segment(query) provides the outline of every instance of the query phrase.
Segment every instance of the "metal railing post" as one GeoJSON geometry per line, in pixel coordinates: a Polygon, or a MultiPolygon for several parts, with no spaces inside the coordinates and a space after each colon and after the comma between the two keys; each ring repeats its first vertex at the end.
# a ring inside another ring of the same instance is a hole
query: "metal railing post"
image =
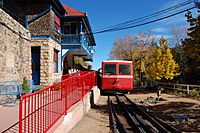
{"type": "Polygon", "coordinates": [[[84,95],[84,85],[85,79],[84,81],[84,76],[80,77],[82,78],[81,89],[82,87],[82,99],[84,95]]]}
{"type": "Polygon", "coordinates": [[[19,133],[22,133],[22,101],[23,103],[22,98],[20,98],[19,109],[19,133]]]}
{"type": "Polygon", "coordinates": [[[69,80],[65,80],[65,85],[64,83],[65,89],[65,114],[67,114],[68,104],[68,92],[67,81],[69,80]]]}

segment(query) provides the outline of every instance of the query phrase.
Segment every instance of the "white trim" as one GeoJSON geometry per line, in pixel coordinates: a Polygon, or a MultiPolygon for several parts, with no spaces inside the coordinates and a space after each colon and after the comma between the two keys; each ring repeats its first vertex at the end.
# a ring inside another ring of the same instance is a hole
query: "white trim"
{"type": "Polygon", "coordinates": [[[64,54],[67,53],[69,49],[62,49],[62,56],[66,55],[64,54]]]}
{"type": "Polygon", "coordinates": [[[132,63],[132,61],[120,60],[105,60],[107,61],[103,61],[103,63],[108,63],[106,62],[110,63],[108,62],[114,62],[127,63],[132,63]]]}
{"type": "Polygon", "coordinates": [[[133,75],[104,75],[101,77],[106,78],[133,78],[133,75]]]}

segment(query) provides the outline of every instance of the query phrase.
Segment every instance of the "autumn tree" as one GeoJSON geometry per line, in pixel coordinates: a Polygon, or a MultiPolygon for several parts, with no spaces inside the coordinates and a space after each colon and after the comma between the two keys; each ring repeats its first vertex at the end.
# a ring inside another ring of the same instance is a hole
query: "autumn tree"
{"type": "Polygon", "coordinates": [[[152,53],[153,49],[155,49],[156,41],[155,37],[149,32],[144,32],[146,33],[140,33],[136,35],[128,35],[123,38],[119,38],[114,41],[112,50],[110,52],[110,59],[115,59],[128,60],[133,61],[135,70],[135,75],[138,76],[140,72],[144,72],[145,74],[145,63],[149,61],[148,58],[152,53]]]}
{"type": "Polygon", "coordinates": [[[179,70],[179,65],[174,61],[173,56],[170,49],[168,41],[162,36],[159,42],[159,48],[158,46],[154,52],[153,50],[153,55],[149,58],[150,62],[147,64],[145,65],[147,66],[146,69],[147,74],[153,79],[155,80],[159,80],[163,79],[170,80],[174,78],[176,76],[180,74],[178,68],[179,70]]]}

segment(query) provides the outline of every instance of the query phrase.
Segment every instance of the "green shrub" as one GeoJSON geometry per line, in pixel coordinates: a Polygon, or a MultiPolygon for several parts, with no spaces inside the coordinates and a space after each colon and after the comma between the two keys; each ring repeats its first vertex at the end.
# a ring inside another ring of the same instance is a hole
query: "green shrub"
{"type": "Polygon", "coordinates": [[[41,89],[48,87],[47,85],[39,85],[38,88],[41,89]]]}
{"type": "Polygon", "coordinates": [[[26,77],[23,78],[22,90],[29,90],[28,79],[27,81],[26,77]]]}
{"type": "Polygon", "coordinates": [[[195,97],[198,96],[198,91],[196,89],[192,89],[194,90],[191,90],[189,94],[191,97],[195,97]]]}
{"type": "Polygon", "coordinates": [[[179,91],[178,94],[180,96],[184,96],[185,95],[183,91],[179,91]]]}

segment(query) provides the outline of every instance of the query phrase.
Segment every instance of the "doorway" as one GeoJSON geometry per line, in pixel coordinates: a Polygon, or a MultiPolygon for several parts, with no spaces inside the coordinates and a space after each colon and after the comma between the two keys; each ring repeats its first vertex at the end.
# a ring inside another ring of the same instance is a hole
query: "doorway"
{"type": "Polygon", "coordinates": [[[34,85],[39,85],[40,83],[40,47],[31,47],[31,51],[32,65],[32,78],[34,85]]]}

